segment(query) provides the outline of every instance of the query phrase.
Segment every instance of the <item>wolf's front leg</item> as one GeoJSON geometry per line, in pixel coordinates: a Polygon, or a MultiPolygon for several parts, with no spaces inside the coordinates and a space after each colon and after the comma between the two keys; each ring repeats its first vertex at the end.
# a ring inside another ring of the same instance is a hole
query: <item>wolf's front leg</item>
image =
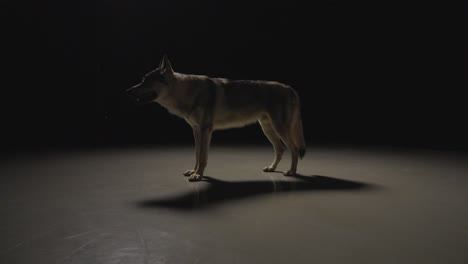
{"type": "Polygon", "coordinates": [[[199,161],[200,143],[200,128],[195,126],[192,126],[193,133],[194,137],[195,147],[196,161],[195,168],[192,170],[188,170],[183,173],[184,176],[191,176],[198,168],[199,161]]]}
{"type": "Polygon", "coordinates": [[[212,133],[212,126],[205,126],[200,129],[198,160],[198,163],[195,172],[190,176],[189,181],[201,181],[203,176],[204,170],[207,164],[208,156],[208,151],[210,144],[212,133]]]}

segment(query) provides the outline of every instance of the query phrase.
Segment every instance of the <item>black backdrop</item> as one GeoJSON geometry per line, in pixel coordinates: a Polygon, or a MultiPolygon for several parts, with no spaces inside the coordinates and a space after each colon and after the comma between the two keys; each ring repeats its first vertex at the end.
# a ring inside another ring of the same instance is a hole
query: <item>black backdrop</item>
{"type": "MultiPolygon", "coordinates": [[[[3,34],[2,60],[4,71],[1,101],[2,132],[1,144],[6,147],[37,146],[100,146],[133,143],[188,143],[193,141],[190,129],[182,120],[170,115],[156,104],[140,107],[133,106],[121,92],[138,82],[143,74],[157,65],[163,53],[167,53],[176,71],[237,79],[265,79],[285,82],[295,87],[301,97],[306,141],[313,143],[357,143],[467,149],[464,97],[459,93],[466,88],[466,57],[463,26],[464,7],[450,3],[379,1],[255,1],[244,3],[237,1],[105,1],[71,3],[67,1],[31,3],[8,1],[2,4],[3,34]]],[[[257,125],[248,128],[216,132],[214,142],[266,142],[257,125]]]]}

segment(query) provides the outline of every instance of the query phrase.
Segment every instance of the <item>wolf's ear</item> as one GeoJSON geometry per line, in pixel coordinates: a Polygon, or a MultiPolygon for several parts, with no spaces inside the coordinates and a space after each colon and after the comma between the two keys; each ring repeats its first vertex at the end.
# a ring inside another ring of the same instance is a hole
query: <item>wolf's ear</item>
{"type": "Polygon", "coordinates": [[[159,67],[164,74],[168,74],[166,73],[172,74],[173,72],[173,70],[170,62],[166,54],[165,53],[160,63],[159,67]]]}
{"type": "Polygon", "coordinates": [[[162,59],[161,60],[158,68],[162,70],[163,69],[165,60],[167,60],[167,56],[168,55],[164,54],[162,59]]]}

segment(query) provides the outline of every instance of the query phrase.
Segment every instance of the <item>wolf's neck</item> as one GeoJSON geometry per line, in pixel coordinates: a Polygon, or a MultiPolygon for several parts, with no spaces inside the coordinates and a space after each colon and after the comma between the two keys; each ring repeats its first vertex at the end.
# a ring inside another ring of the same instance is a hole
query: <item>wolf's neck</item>
{"type": "Polygon", "coordinates": [[[165,108],[171,113],[182,118],[185,118],[186,114],[184,110],[184,107],[181,107],[182,104],[177,99],[170,95],[166,95],[161,98],[158,98],[157,101],[159,104],[165,108]]]}
{"type": "Polygon", "coordinates": [[[186,118],[190,111],[191,103],[192,98],[185,98],[183,91],[184,85],[183,80],[176,80],[176,82],[170,87],[168,91],[163,92],[160,97],[156,100],[159,104],[165,108],[171,113],[182,118],[186,118]]]}

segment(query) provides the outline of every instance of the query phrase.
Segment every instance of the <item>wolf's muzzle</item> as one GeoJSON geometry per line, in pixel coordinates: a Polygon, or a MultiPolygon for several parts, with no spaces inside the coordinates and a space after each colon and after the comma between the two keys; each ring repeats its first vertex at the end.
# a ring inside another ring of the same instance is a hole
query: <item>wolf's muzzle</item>
{"type": "Polygon", "coordinates": [[[127,90],[126,91],[127,95],[131,98],[134,103],[139,104],[145,104],[154,101],[157,97],[157,93],[153,91],[139,91],[138,86],[135,86],[127,90]]]}

